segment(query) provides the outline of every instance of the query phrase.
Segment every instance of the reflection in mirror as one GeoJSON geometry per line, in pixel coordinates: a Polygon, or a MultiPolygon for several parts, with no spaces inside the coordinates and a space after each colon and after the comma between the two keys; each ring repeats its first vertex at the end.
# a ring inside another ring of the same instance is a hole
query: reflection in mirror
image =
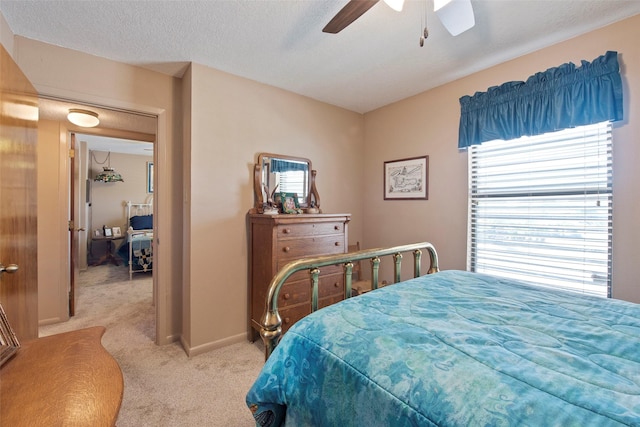
{"type": "Polygon", "coordinates": [[[312,169],[311,160],[304,158],[266,153],[261,153],[255,166],[254,175],[254,191],[256,200],[254,210],[262,214],[264,207],[272,204],[280,193],[284,192],[297,194],[299,207],[305,210],[311,206],[319,208],[319,198],[314,181],[316,171],[312,169]]]}
{"type": "Polygon", "coordinates": [[[294,193],[298,195],[298,201],[300,206],[306,206],[309,186],[309,162],[305,160],[294,160],[270,157],[263,157],[262,162],[262,177],[264,196],[264,201],[273,198],[273,192],[279,193],[281,192],[294,193]]]}

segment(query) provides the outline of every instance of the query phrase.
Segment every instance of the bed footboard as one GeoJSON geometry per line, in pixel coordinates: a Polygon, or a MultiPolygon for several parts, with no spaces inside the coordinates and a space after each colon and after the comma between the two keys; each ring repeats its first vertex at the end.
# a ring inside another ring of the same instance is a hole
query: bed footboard
{"type": "Polygon", "coordinates": [[[293,274],[299,271],[308,270],[310,274],[312,290],[311,307],[312,313],[318,309],[318,284],[321,266],[342,265],[344,270],[345,292],[345,298],[351,298],[352,284],[353,262],[369,259],[371,263],[371,281],[373,289],[377,289],[380,258],[386,256],[392,256],[394,260],[394,283],[401,282],[401,271],[402,253],[412,252],[414,261],[414,277],[421,277],[421,259],[423,249],[428,251],[430,258],[430,266],[427,274],[439,272],[437,253],[433,245],[426,242],[385,248],[367,249],[348,253],[305,258],[293,261],[284,266],[274,277],[270,283],[265,304],[265,312],[262,319],[260,334],[265,345],[265,358],[266,360],[277,345],[282,335],[282,321],[278,311],[278,298],[280,290],[285,281],[293,274]]]}

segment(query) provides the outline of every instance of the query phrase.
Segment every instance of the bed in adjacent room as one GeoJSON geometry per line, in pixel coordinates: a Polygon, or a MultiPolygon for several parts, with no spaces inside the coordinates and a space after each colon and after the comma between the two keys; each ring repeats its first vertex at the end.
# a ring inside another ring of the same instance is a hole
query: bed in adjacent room
{"type": "Polygon", "coordinates": [[[125,241],[118,251],[120,256],[128,266],[130,281],[135,273],[140,273],[151,272],[153,268],[153,203],[133,203],[129,201],[126,204],[128,223],[128,227],[125,241]]]}
{"type": "Polygon", "coordinates": [[[346,262],[344,257],[351,256],[352,260],[378,257],[375,249],[293,262],[274,278],[270,295],[276,302],[267,302],[262,334],[270,354],[262,371],[247,396],[247,403],[259,426],[462,426],[483,425],[518,426],[597,426],[640,425],[640,305],[545,288],[513,280],[462,271],[437,272],[437,255],[432,250],[431,274],[404,281],[348,299],[313,313],[294,324],[279,341],[277,306],[278,282],[293,271],[346,262]]]}

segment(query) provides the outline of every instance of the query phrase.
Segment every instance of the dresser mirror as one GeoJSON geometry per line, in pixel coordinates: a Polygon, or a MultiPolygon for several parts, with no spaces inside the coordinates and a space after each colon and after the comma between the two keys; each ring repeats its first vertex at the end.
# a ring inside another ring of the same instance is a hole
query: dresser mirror
{"type": "Polygon", "coordinates": [[[319,209],[319,196],[315,187],[315,181],[316,171],[312,169],[312,164],[309,159],[298,157],[268,153],[260,153],[254,169],[254,181],[255,203],[254,210],[262,214],[272,201],[277,203],[276,196],[283,192],[296,194],[300,208],[306,212],[310,208],[319,209]]]}

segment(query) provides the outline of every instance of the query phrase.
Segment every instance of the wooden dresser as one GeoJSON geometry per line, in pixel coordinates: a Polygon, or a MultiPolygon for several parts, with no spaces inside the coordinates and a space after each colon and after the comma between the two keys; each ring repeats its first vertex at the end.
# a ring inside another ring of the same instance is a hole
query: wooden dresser
{"type": "Polygon", "coordinates": [[[25,342],[14,357],[6,362],[0,370],[0,425],[17,427],[48,426],[70,426],[104,427],[115,426],[123,396],[123,378],[121,370],[115,359],[101,346],[101,338],[106,328],[97,326],[89,328],[40,338],[25,342]]]}
{"type": "MultiPolygon", "coordinates": [[[[290,261],[304,257],[329,254],[346,253],[348,248],[348,224],[351,214],[320,214],[280,215],[249,214],[249,287],[250,297],[249,306],[250,316],[249,339],[253,341],[258,338],[260,322],[265,310],[265,300],[269,283],[278,270],[290,261]]],[[[281,289],[278,300],[279,312],[282,318],[283,333],[294,323],[311,312],[311,288],[309,275],[305,272],[300,272],[290,277],[281,289]]],[[[344,284],[343,271],[339,266],[322,268],[319,284],[319,307],[324,307],[344,299],[344,284]]]]}

